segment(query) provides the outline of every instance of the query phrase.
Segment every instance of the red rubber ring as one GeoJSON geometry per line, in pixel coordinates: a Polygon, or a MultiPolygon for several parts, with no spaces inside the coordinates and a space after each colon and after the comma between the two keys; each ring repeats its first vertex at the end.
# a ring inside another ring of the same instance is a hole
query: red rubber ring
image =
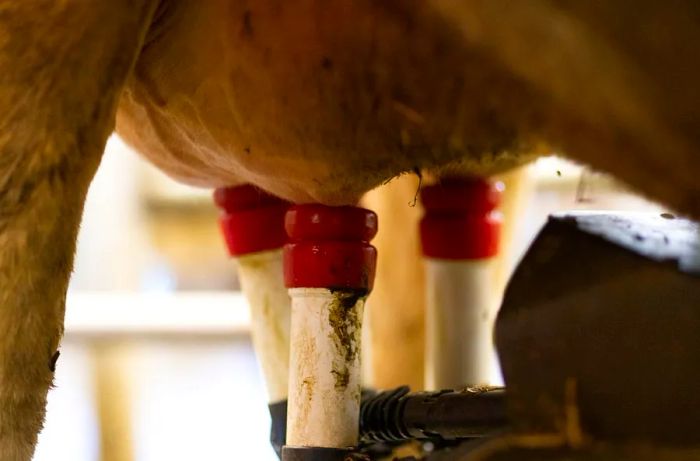
{"type": "Polygon", "coordinates": [[[482,179],[448,179],[436,185],[424,188],[421,193],[421,199],[425,209],[425,214],[420,223],[421,242],[424,256],[437,259],[460,260],[481,259],[493,257],[498,253],[501,227],[501,215],[493,210],[498,206],[502,187],[482,179]]]}
{"type": "Polygon", "coordinates": [[[377,215],[371,211],[355,207],[332,207],[313,204],[293,206],[286,214],[285,225],[290,242],[284,246],[284,271],[286,287],[290,287],[371,290],[374,282],[377,255],[376,248],[368,243],[377,233],[377,215]]]}
{"type": "Polygon", "coordinates": [[[283,247],[287,239],[284,227],[284,217],[290,203],[270,195],[251,185],[245,185],[236,187],[217,189],[214,193],[214,199],[218,206],[223,209],[220,219],[220,227],[230,253],[234,257],[283,247]]]}
{"type": "Polygon", "coordinates": [[[269,194],[258,188],[252,185],[247,184],[241,186],[217,188],[212,195],[217,206],[226,212],[232,213],[245,210],[261,208],[269,206],[280,205],[289,206],[289,203],[279,198],[269,194]]]}
{"type": "Polygon", "coordinates": [[[349,206],[332,207],[314,204],[292,206],[288,211],[285,218],[285,227],[290,241],[354,241],[369,242],[376,235],[378,227],[376,214],[372,211],[357,207],[349,206]]]}

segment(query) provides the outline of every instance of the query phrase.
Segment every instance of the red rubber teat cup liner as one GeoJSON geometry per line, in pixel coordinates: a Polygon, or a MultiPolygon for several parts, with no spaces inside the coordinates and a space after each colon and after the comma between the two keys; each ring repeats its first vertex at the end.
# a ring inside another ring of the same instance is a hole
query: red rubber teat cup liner
{"type": "Polygon", "coordinates": [[[421,242],[424,255],[429,258],[453,260],[484,259],[495,256],[498,252],[501,217],[495,209],[499,204],[502,186],[498,183],[492,183],[484,179],[472,178],[446,179],[436,185],[425,187],[421,192],[421,200],[426,212],[420,223],[421,242]]]}
{"type": "Polygon", "coordinates": [[[282,248],[286,240],[286,233],[284,229],[284,215],[290,204],[266,193],[251,185],[216,189],[213,199],[222,211],[219,223],[230,254],[236,261],[237,272],[242,292],[250,308],[250,328],[254,349],[263,374],[270,403],[276,404],[287,399],[289,367],[289,336],[291,313],[291,301],[283,280],[282,248]]]}
{"type": "Polygon", "coordinates": [[[362,290],[371,291],[374,280],[377,254],[376,249],[369,243],[377,232],[377,217],[374,212],[361,208],[349,206],[335,207],[311,204],[293,206],[288,211],[284,220],[289,242],[284,246],[284,267],[285,283],[288,288],[321,288],[362,290]]]}
{"type": "Polygon", "coordinates": [[[231,256],[237,256],[281,248],[287,240],[284,228],[284,216],[290,204],[283,200],[268,194],[252,185],[215,189],[214,200],[218,207],[222,209],[220,220],[220,227],[231,256]]]}
{"type": "Polygon", "coordinates": [[[321,447],[327,449],[341,449],[357,445],[359,427],[361,376],[361,359],[360,354],[363,312],[366,298],[373,285],[377,252],[369,242],[377,233],[377,217],[373,212],[352,206],[332,207],[315,204],[292,206],[284,219],[289,242],[284,246],[283,255],[285,282],[292,300],[292,314],[290,340],[290,366],[287,414],[287,435],[284,459],[297,459],[291,452],[309,447],[321,447]]]}

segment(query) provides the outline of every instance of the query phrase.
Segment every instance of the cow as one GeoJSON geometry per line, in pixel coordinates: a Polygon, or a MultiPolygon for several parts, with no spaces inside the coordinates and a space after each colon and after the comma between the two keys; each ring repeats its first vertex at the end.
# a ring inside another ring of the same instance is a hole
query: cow
{"type": "Polygon", "coordinates": [[[564,0],[428,0],[424,1],[264,0],[7,0],[0,2],[0,392],[0,461],[29,461],[43,421],[47,393],[52,381],[63,322],[65,298],[85,195],[99,162],[107,138],[114,130],[150,161],[178,181],[207,188],[251,183],[295,203],[354,204],[367,191],[403,173],[492,175],[553,151],[612,174],[640,192],[688,216],[700,217],[700,85],[700,6],[693,0],[588,1],[564,0]]]}

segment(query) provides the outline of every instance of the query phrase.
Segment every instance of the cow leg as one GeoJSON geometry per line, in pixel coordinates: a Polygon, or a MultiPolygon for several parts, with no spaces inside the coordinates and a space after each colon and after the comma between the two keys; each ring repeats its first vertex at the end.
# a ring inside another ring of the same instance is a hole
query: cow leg
{"type": "Polygon", "coordinates": [[[64,302],[84,199],[90,181],[99,163],[106,139],[112,130],[119,94],[141,46],[155,8],[152,0],[123,0],[88,2],[80,0],[37,0],[29,2],[1,2],[0,7],[0,104],[4,111],[0,114],[0,461],[27,461],[31,459],[38,433],[42,427],[47,393],[52,381],[57,349],[63,327],[64,302]]]}

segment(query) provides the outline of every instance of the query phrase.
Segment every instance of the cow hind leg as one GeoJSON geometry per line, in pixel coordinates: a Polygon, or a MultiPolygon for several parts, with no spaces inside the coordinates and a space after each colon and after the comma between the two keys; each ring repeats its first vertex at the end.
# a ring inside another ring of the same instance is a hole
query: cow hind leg
{"type": "Polygon", "coordinates": [[[30,2],[1,2],[0,7],[0,147],[0,461],[27,461],[31,459],[38,433],[42,427],[47,393],[52,382],[58,344],[62,333],[65,295],[72,264],[76,237],[87,188],[99,163],[106,139],[112,130],[119,94],[137,55],[154,9],[153,0],[120,0],[101,2],[39,0],[30,2]]]}

